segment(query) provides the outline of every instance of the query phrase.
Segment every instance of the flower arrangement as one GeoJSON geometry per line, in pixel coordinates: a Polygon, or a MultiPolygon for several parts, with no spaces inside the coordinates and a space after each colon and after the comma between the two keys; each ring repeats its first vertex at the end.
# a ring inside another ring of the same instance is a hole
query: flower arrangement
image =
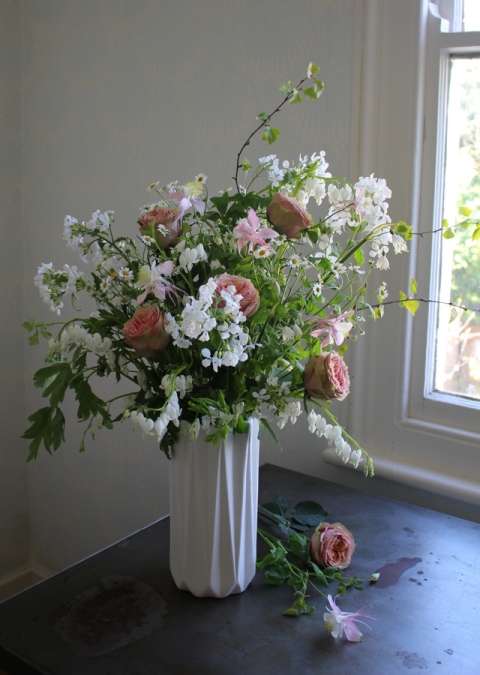
{"type": "Polygon", "coordinates": [[[81,450],[87,433],[120,421],[139,428],[143,436],[154,436],[168,457],[179,433],[188,433],[194,440],[202,428],[208,431],[207,440],[214,444],[231,432],[246,433],[248,417],[256,417],[275,436],[274,429],[303,416],[311,432],[328,440],[347,463],[365,462],[365,473],[374,473],[370,457],[339,424],[328,408],[332,400],[342,400],[349,394],[349,378],[343,355],[349,342],[362,335],[365,316],[380,317],[387,285],[370,289],[369,276],[374,269],[388,270],[388,251],[405,252],[409,229],[403,222],[393,226],[387,212],[391,192],[382,178],[362,177],[354,184],[331,175],[324,151],[282,162],[273,154],[260,158],[256,168],[240,156],[256,132],[270,145],[280,136],[270,120],[285,105],[319,97],[323,89],[316,66],[310,63],[307,75],[295,88],[288,82],[280,88],[285,98],[272,114],[259,114],[259,124],[238,153],[235,177],[236,189],[210,197],[203,172],[187,183],[151,184],[154,201],[142,207],[136,227],[129,236],[114,236],[114,211],[96,211],[86,223],[67,215],[64,224],[64,240],[91,267],[88,274],[71,265],[57,271],[51,263],[40,265],[35,282],[45,303],[59,316],[67,297],[76,306],[82,293],[92,297],[97,307],[91,315],[52,322],[26,321],[31,344],[38,343],[41,335],[48,340],[47,365],[36,373],[33,381],[50,403],[29,417],[31,425],[23,436],[31,441],[29,459],[35,458],[42,442],[48,451],[56,450],[64,439],[65,418],[60,406],[68,389],[73,390],[78,404],[78,419],[86,423],[81,450]],[[121,395],[105,400],[94,392],[96,378],[110,377],[127,384],[121,395]],[[245,186],[238,183],[243,172],[245,186]]]}

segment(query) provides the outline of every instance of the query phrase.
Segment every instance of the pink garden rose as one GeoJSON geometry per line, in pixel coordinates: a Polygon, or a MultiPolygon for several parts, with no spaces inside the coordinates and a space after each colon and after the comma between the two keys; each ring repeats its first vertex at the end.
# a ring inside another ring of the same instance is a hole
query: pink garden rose
{"type": "Polygon", "coordinates": [[[163,249],[167,248],[179,235],[182,227],[181,220],[184,210],[180,207],[157,207],[143,214],[137,221],[140,227],[141,233],[145,235],[150,235],[150,227],[153,222],[155,232],[155,237],[159,247],[163,249]],[[160,225],[167,229],[167,234],[163,234],[156,229],[160,225]]]}
{"type": "MultiPolygon", "coordinates": [[[[216,277],[217,291],[220,295],[221,290],[227,290],[229,286],[234,286],[237,294],[241,295],[240,308],[247,318],[251,316],[257,311],[260,301],[259,293],[251,281],[243,277],[227,274],[226,273],[216,277]]],[[[226,303],[223,299],[219,302],[218,307],[223,308],[226,303]]]]}
{"type": "Polygon", "coordinates": [[[350,383],[347,366],[341,356],[335,352],[326,352],[316,356],[311,356],[304,371],[303,377],[306,391],[312,396],[321,397],[325,399],[333,399],[344,400],[349,393],[350,383]]]}
{"type": "Polygon", "coordinates": [[[149,357],[153,356],[164,349],[169,339],[169,335],[165,330],[166,319],[164,315],[157,306],[151,305],[147,305],[137,308],[132,318],[125,323],[122,331],[125,337],[126,343],[136,351],[141,351],[145,356],[149,357]]]}
{"type": "Polygon", "coordinates": [[[312,217],[300,203],[295,199],[277,191],[267,209],[267,216],[270,222],[282,233],[289,238],[299,238],[301,232],[309,227],[312,223],[312,217]]]}
{"type": "Polygon", "coordinates": [[[330,524],[326,522],[322,522],[317,527],[310,541],[310,553],[311,557],[316,564],[323,568],[330,567],[334,567],[338,569],[345,569],[350,564],[355,548],[355,544],[353,536],[342,524],[338,523],[330,524]]]}

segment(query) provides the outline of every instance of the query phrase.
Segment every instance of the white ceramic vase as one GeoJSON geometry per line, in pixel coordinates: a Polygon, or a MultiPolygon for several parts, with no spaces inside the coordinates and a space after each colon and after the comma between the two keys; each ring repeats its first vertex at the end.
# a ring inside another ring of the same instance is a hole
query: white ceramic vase
{"type": "Polygon", "coordinates": [[[257,528],[259,455],[258,420],[252,419],[249,423],[249,434],[232,434],[215,446],[205,443],[205,432],[201,433],[196,441],[191,441],[188,435],[182,435],[174,448],[170,465],[170,565],[172,576],[178,588],[189,591],[199,597],[214,597],[221,598],[244,591],[255,575],[257,528]]]}

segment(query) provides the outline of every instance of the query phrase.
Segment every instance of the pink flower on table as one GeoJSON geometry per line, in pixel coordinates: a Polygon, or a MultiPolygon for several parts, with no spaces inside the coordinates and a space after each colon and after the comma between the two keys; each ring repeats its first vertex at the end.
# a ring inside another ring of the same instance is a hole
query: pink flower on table
{"type": "Polygon", "coordinates": [[[139,288],[143,288],[144,292],[136,298],[139,305],[144,301],[147,295],[151,292],[160,300],[164,300],[166,295],[178,297],[177,287],[163,278],[163,275],[171,276],[175,264],[169,260],[156,266],[156,261],[153,261],[150,268],[144,265],[139,271],[136,284],[139,288]]]}
{"type": "Polygon", "coordinates": [[[309,334],[313,337],[321,338],[319,337],[325,333],[325,337],[321,344],[322,348],[335,342],[338,346],[342,344],[345,338],[353,327],[352,323],[348,321],[343,321],[343,319],[354,314],[354,310],[351,310],[343,313],[336,317],[335,318],[332,312],[328,319],[321,318],[315,320],[316,329],[309,334]]]}
{"type": "Polygon", "coordinates": [[[325,628],[335,638],[342,637],[344,632],[347,640],[354,642],[361,641],[362,634],[356,623],[361,623],[366,626],[370,627],[358,617],[364,617],[376,620],[373,616],[364,613],[363,610],[368,608],[368,606],[356,612],[344,612],[340,610],[336,603],[336,597],[334,600],[331,595],[327,595],[330,607],[326,607],[327,611],[324,615],[325,628]]]}
{"type": "Polygon", "coordinates": [[[260,221],[255,211],[250,208],[247,218],[241,219],[236,226],[233,231],[234,236],[238,238],[238,252],[241,253],[241,249],[247,244],[249,244],[248,253],[252,254],[255,243],[268,248],[268,245],[265,239],[272,239],[280,235],[271,228],[260,228],[260,221]]]}
{"type": "Polygon", "coordinates": [[[267,208],[267,216],[270,222],[288,238],[299,238],[302,231],[310,227],[312,223],[312,217],[300,203],[295,199],[277,191],[267,208]]]}
{"type": "MultiPolygon", "coordinates": [[[[226,291],[232,285],[235,289],[235,293],[243,297],[240,301],[240,309],[247,318],[251,316],[257,311],[260,301],[260,296],[258,291],[250,280],[240,276],[231,275],[226,273],[215,277],[216,287],[216,292],[220,295],[222,291],[226,291]]],[[[222,298],[218,304],[219,309],[225,307],[226,301],[222,298]]]]}
{"type": "Polygon", "coordinates": [[[132,318],[125,323],[122,330],[126,343],[136,351],[141,352],[143,356],[152,357],[164,349],[168,342],[170,335],[165,330],[166,320],[165,316],[156,305],[148,305],[137,308],[132,318]]]}
{"type": "Polygon", "coordinates": [[[349,392],[350,382],[348,373],[348,369],[342,357],[335,352],[327,352],[316,356],[312,355],[309,360],[304,371],[303,376],[306,392],[312,396],[320,397],[327,400],[331,399],[344,400],[349,392]]]}
{"type": "Polygon", "coordinates": [[[338,523],[331,524],[326,522],[321,522],[317,527],[310,541],[310,554],[313,560],[322,568],[329,567],[334,567],[338,569],[345,569],[350,564],[355,548],[355,544],[353,535],[342,524],[338,523]]]}

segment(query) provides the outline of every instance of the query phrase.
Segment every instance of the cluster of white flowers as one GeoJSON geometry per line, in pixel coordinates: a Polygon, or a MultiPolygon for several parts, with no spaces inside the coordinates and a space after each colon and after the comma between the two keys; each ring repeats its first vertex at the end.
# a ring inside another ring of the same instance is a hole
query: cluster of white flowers
{"type": "Polygon", "coordinates": [[[61,333],[58,340],[49,339],[49,344],[50,350],[60,353],[66,353],[69,349],[71,345],[79,346],[97,356],[105,356],[110,368],[113,369],[115,364],[115,352],[111,349],[112,345],[112,341],[107,337],[103,339],[99,333],[89,333],[83,326],[78,323],[70,323],[61,333]]]}
{"type": "Polygon", "coordinates": [[[103,213],[98,210],[93,213],[90,221],[79,223],[74,217],[67,215],[64,220],[64,227],[63,238],[66,242],[67,247],[79,252],[81,257],[84,262],[88,262],[87,253],[93,254],[93,260],[94,264],[98,263],[102,258],[102,252],[97,242],[85,243],[84,236],[86,232],[107,232],[113,221],[114,211],[107,211],[103,213]]]}
{"type": "Polygon", "coordinates": [[[310,432],[316,434],[319,438],[324,437],[328,440],[328,446],[335,446],[336,453],[340,456],[345,463],[349,462],[357,468],[362,458],[362,454],[360,450],[352,450],[350,444],[345,441],[342,434],[342,430],[340,426],[335,426],[328,424],[326,420],[322,415],[318,414],[312,409],[308,415],[308,427],[310,432]]]}
{"type": "Polygon", "coordinates": [[[177,322],[171,313],[166,313],[167,323],[165,330],[172,335],[174,345],[185,349],[191,346],[191,340],[196,339],[202,342],[210,341],[210,332],[215,329],[218,333],[223,342],[222,348],[218,350],[212,355],[209,349],[203,349],[201,353],[203,357],[202,363],[203,367],[211,367],[216,373],[221,365],[234,367],[241,361],[247,360],[248,356],[247,352],[249,339],[249,335],[243,329],[241,325],[247,319],[240,308],[241,295],[237,294],[234,285],[220,292],[220,298],[224,305],[221,309],[217,307],[219,297],[215,280],[211,277],[207,283],[200,287],[198,300],[190,297],[182,312],[181,321],[177,322]],[[221,311],[223,322],[218,323],[214,313],[218,316],[221,311]]]}
{"type": "Polygon", "coordinates": [[[232,406],[232,412],[228,413],[209,406],[209,414],[202,415],[200,419],[197,417],[187,430],[192,441],[197,439],[202,428],[207,433],[210,431],[211,427],[229,425],[236,426],[239,417],[242,413],[244,408],[244,403],[240,402],[232,406]]]}
{"type": "Polygon", "coordinates": [[[296,423],[298,416],[302,414],[301,403],[298,401],[291,401],[286,404],[283,410],[277,410],[278,418],[277,424],[280,429],[284,428],[289,419],[292,424],[296,423]]]}
{"type": "Polygon", "coordinates": [[[136,410],[130,413],[130,417],[134,430],[138,424],[142,432],[143,439],[148,435],[156,435],[159,443],[167,431],[167,427],[170,421],[179,428],[181,412],[182,411],[179,405],[178,397],[175,391],[169,399],[162,412],[155,420],[136,410]]]}
{"type": "Polygon", "coordinates": [[[76,283],[79,278],[84,276],[82,272],[79,272],[76,266],[71,267],[65,263],[63,270],[58,271],[54,270],[52,262],[47,264],[44,263],[38,267],[38,272],[34,279],[35,284],[39,289],[40,296],[49,307],[51,311],[56,312],[57,316],[61,314],[61,309],[64,305],[63,298],[73,294],[76,289],[76,283]]]}
{"type": "Polygon", "coordinates": [[[177,376],[169,375],[165,375],[161,381],[161,388],[166,391],[173,387],[174,391],[180,396],[180,399],[183,399],[188,392],[192,390],[193,386],[193,380],[191,376],[187,376],[181,375],[177,376]]]}
{"type": "MultiPolygon", "coordinates": [[[[298,165],[292,164],[287,160],[283,161],[281,169],[279,165],[279,160],[275,154],[259,158],[259,165],[266,167],[268,178],[273,187],[278,187],[288,171],[292,176],[297,177],[304,175],[306,178],[301,188],[294,196],[301,204],[306,205],[312,196],[320,205],[325,195],[325,184],[323,178],[327,178],[331,177],[331,173],[327,171],[329,165],[325,160],[325,151],[318,153],[314,153],[309,157],[300,155],[298,165]]],[[[293,187],[293,183],[285,186],[282,190],[290,191],[293,187]]]]}
{"type": "Polygon", "coordinates": [[[190,271],[195,263],[207,261],[208,257],[202,244],[198,244],[195,248],[186,248],[184,239],[176,248],[176,250],[181,252],[178,261],[179,267],[185,271],[190,271]]]}
{"type": "Polygon", "coordinates": [[[387,214],[388,208],[388,200],[391,196],[391,191],[386,184],[386,180],[375,178],[373,174],[368,177],[360,177],[353,189],[348,185],[339,188],[333,183],[329,185],[328,192],[330,206],[328,221],[333,232],[338,233],[342,231],[345,225],[356,226],[360,220],[366,223],[365,232],[371,232],[383,225],[387,226],[377,231],[372,240],[369,255],[372,259],[376,259],[375,265],[380,269],[389,269],[389,262],[386,256],[392,243],[396,254],[407,250],[406,243],[400,235],[392,234],[388,226],[392,219],[387,214]]]}

